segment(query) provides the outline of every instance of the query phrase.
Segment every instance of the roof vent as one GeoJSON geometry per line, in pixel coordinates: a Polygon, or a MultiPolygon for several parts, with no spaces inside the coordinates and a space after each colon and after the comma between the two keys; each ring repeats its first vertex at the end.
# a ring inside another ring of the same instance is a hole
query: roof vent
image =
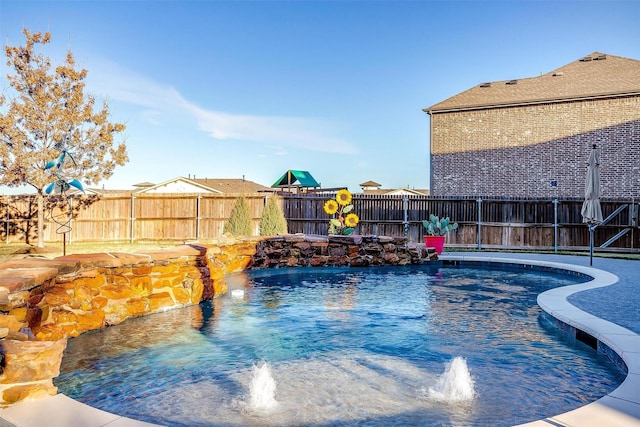
{"type": "Polygon", "coordinates": [[[593,58],[589,56],[587,56],[582,58],[578,61],[583,62],[587,62],[592,61],[593,58]]]}
{"type": "Polygon", "coordinates": [[[480,84],[481,89],[482,88],[486,88],[491,87],[491,83],[490,82],[487,82],[480,84]]]}
{"type": "Polygon", "coordinates": [[[553,73],[552,76],[552,77],[556,77],[563,76],[563,72],[555,72],[557,73],[553,73]]]}
{"type": "Polygon", "coordinates": [[[602,54],[596,57],[592,59],[594,60],[604,60],[606,59],[606,55],[604,54],[602,54]]]}
{"type": "Polygon", "coordinates": [[[516,85],[518,81],[516,80],[511,80],[509,81],[508,81],[504,84],[509,85],[516,85]]]}

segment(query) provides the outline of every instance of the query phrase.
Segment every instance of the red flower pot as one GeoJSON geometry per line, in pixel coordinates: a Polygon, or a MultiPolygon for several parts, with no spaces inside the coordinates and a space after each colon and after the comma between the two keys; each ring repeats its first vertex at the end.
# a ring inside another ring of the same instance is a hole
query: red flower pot
{"type": "Polygon", "coordinates": [[[433,247],[435,250],[437,254],[441,254],[443,250],[445,240],[445,236],[424,236],[425,246],[428,247],[433,247]]]}

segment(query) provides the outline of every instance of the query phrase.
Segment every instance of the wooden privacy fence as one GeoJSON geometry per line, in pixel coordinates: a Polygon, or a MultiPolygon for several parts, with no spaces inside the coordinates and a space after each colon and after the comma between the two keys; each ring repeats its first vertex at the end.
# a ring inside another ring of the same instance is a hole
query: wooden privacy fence
{"type": "MultiPolygon", "coordinates": [[[[44,242],[62,242],[62,232],[68,231],[67,242],[96,242],[181,241],[214,238],[222,235],[225,222],[229,219],[234,204],[239,197],[244,197],[248,203],[252,219],[252,229],[254,234],[258,234],[260,219],[269,194],[226,194],[222,195],[186,194],[146,194],[136,195],[122,193],[110,195],[90,196],[81,195],[72,197],[54,207],[48,206],[45,210],[45,223],[44,242]],[[69,210],[74,212],[73,218],[69,220],[69,210]]],[[[2,234],[6,242],[25,242],[36,238],[37,219],[35,196],[3,196],[1,208],[6,214],[2,234]]]]}
{"type": "MultiPolygon", "coordinates": [[[[449,217],[459,224],[459,228],[447,237],[448,246],[487,249],[532,249],[586,250],[589,246],[589,234],[580,214],[583,199],[506,199],[460,198],[450,199],[421,196],[398,196],[354,194],[352,202],[360,220],[355,233],[366,235],[406,236],[413,242],[421,242],[424,234],[422,222],[430,213],[449,217]]],[[[123,242],[204,240],[221,236],[236,200],[242,195],[250,206],[254,236],[258,234],[260,219],[270,193],[212,195],[208,194],[145,194],[135,195],[121,193],[96,196],[77,196],[54,205],[55,198],[48,197],[49,205],[45,211],[45,242],[62,242],[62,233],[67,232],[67,242],[123,242]],[[74,212],[70,221],[68,211],[74,212]]],[[[597,227],[594,235],[596,248],[605,245],[607,250],[626,252],[638,252],[640,248],[640,234],[638,230],[638,202],[633,199],[601,200],[604,218],[619,210],[607,224],[597,227]],[[619,235],[616,241],[608,242],[619,235]]],[[[310,194],[277,196],[288,223],[289,233],[328,234],[329,216],[323,210],[324,202],[332,196],[310,194]]],[[[3,196],[0,200],[0,210],[5,216],[1,234],[6,243],[34,241],[37,217],[35,196],[3,196]]]]}
{"type": "MultiPolygon", "coordinates": [[[[354,194],[352,202],[354,206],[353,212],[361,218],[356,231],[360,234],[387,235],[393,236],[404,235],[414,242],[421,242],[425,233],[421,222],[432,213],[441,217],[448,217],[459,224],[459,228],[448,235],[447,244],[451,246],[487,249],[583,250],[589,247],[589,234],[587,225],[582,223],[581,210],[583,199],[505,199],[461,198],[449,199],[424,196],[398,196],[354,194]]],[[[606,243],[609,250],[629,252],[637,252],[640,247],[638,227],[638,202],[632,199],[624,200],[601,200],[604,218],[619,209],[621,211],[605,225],[597,227],[594,234],[596,248],[606,243]],[[614,242],[607,243],[609,239],[619,234],[624,234],[614,242]]],[[[284,210],[290,233],[327,234],[329,216],[322,209],[327,196],[305,195],[287,195],[284,200],[284,210]]]]}

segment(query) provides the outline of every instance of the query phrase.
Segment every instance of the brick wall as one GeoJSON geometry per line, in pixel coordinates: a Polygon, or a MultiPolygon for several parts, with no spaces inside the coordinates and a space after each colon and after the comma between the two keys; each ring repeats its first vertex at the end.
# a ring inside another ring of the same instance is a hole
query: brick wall
{"type": "Polygon", "coordinates": [[[609,99],[578,101],[432,114],[431,155],[431,194],[437,197],[461,196],[536,197],[583,197],[586,163],[593,143],[601,149],[601,188],[603,197],[640,197],[640,96],[609,99]],[[552,181],[558,182],[556,188],[551,185],[552,181]]]}

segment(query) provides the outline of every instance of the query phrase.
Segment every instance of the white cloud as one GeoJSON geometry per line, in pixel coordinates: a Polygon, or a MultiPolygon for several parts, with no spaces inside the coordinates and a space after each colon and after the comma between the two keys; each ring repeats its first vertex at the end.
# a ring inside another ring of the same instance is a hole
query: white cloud
{"type": "Polygon", "coordinates": [[[285,147],[281,146],[271,145],[269,145],[264,147],[265,150],[269,150],[269,154],[265,153],[258,154],[257,158],[258,157],[269,157],[273,155],[280,156],[285,156],[289,154],[285,147]]]}
{"type": "Polygon", "coordinates": [[[92,91],[99,94],[105,94],[110,99],[145,107],[145,111],[140,114],[150,123],[157,125],[161,123],[160,116],[175,118],[181,117],[196,120],[197,128],[214,139],[223,140],[235,140],[274,145],[281,147],[279,153],[285,152],[287,147],[321,152],[351,154],[357,151],[353,145],[342,138],[333,136],[337,125],[325,120],[310,118],[235,114],[203,108],[183,97],[175,88],[155,82],[113,63],[105,63],[95,67],[97,71],[89,74],[88,82],[92,91]]]}
{"type": "Polygon", "coordinates": [[[149,123],[157,126],[162,125],[162,115],[159,111],[155,110],[145,110],[140,113],[141,118],[144,120],[149,123]]]}
{"type": "Polygon", "coordinates": [[[355,152],[354,148],[344,140],[326,135],[330,124],[314,119],[268,116],[240,115],[226,113],[217,111],[206,110],[191,104],[190,109],[191,113],[198,121],[198,127],[216,139],[224,139],[244,140],[274,144],[300,149],[325,152],[350,154],[355,152]]]}

